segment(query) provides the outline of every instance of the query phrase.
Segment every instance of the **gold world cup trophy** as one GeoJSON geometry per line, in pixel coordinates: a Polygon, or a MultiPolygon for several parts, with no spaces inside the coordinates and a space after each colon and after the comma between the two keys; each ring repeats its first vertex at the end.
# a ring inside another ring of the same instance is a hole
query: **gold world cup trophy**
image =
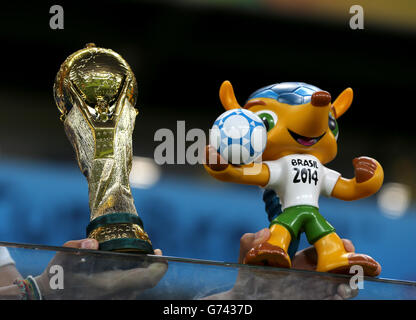
{"type": "Polygon", "coordinates": [[[152,244],[137,213],[129,184],[129,176],[132,165],[132,135],[138,111],[135,107],[137,96],[137,84],[134,74],[125,60],[117,53],[109,49],[99,48],[92,44],[87,44],[85,48],[70,55],[61,66],[54,84],[54,98],[60,112],[66,134],[75,150],[79,167],[87,179],[89,190],[90,222],[87,228],[87,237],[95,239],[100,243],[100,250],[145,253],[153,253],[152,244]]]}

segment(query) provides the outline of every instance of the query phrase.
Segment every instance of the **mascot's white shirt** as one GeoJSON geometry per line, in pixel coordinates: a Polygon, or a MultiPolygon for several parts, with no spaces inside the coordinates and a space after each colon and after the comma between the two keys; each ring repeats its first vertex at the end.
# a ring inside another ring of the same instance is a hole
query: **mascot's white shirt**
{"type": "Polygon", "coordinates": [[[11,257],[6,247],[0,247],[0,267],[2,267],[9,264],[13,264],[15,263],[13,259],[11,257]]]}
{"type": "Polygon", "coordinates": [[[268,161],[262,162],[268,166],[270,173],[269,181],[265,188],[273,189],[279,197],[282,206],[282,210],[289,207],[301,205],[309,205],[319,208],[318,202],[320,194],[330,197],[336,183],[340,177],[339,173],[323,166],[315,156],[304,154],[294,154],[272,161],[268,161]]]}

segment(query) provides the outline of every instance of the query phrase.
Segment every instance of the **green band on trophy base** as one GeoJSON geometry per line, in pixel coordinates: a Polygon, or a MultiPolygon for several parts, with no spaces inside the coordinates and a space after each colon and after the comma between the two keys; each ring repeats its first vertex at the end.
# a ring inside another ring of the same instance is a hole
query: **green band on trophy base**
{"type": "Polygon", "coordinates": [[[148,242],[140,239],[124,238],[126,239],[115,239],[106,241],[99,244],[99,250],[109,251],[132,252],[142,253],[153,254],[154,252],[152,245],[148,242]]]}
{"type": "Polygon", "coordinates": [[[111,213],[113,214],[108,214],[96,218],[89,223],[86,230],[87,237],[94,230],[100,227],[106,226],[110,224],[130,223],[139,225],[142,229],[143,227],[143,223],[141,219],[136,215],[129,213],[111,213]]]}
{"type": "Polygon", "coordinates": [[[87,237],[89,238],[96,239],[99,243],[100,250],[143,253],[153,253],[153,249],[150,240],[144,231],[142,221],[138,216],[130,213],[113,213],[102,216],[96,218],[90,222],[87,228],[87,237]]]}

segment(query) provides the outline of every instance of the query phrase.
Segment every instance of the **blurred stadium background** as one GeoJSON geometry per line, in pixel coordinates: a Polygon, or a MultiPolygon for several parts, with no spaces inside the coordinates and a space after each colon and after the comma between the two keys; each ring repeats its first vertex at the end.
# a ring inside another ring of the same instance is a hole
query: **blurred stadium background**
{"type": "MultiPolygon", "coordinates": [[[[165,255],[233,262],[237,260],[240,237],[246,232],[255,232],[268,225],[260,188],[221,183],[208,176],[201,165],[156,165],[153,160],[155,130],[170,127],[175,133],[178,120],[186,121],[186,129],[201,128],[207,132],[218,115],[223,112],[218,97],[218,89],[224,79],[232,82],[241,103],[256,89],[269,84],[287,81],[303,81],[329,91],[334,97],[349,85],[354,89],[355,97],[352,107],[340,120],[339,155],[329,166],[349,178],[353,176],[352,158],[362,155],[374,157],[385,167],[385,185],[382,191],[368,199],[347,203],[334,199],[321,199],[321,210],[342,237],[352,239],[358,251],[370,254],[383,265],[382,277],[416,280],[416,209],[414,204],[416,183],[416,156],[413,112],[416,65],[412,49],[416,39],[416,3],[411,1],[321,1],[185,0],[181,1],[82,1],[60,2],[65,12],[64,30],[50,30],[49,25],[49,7],[55,3],[37,5],[7,4],[0,14],[1,63],[0,92],[0,241],[60,245],[70,239],[84,238],[89,216],[87,183],[77,166],[73,150],[64,133],[52,95],[52,86],[57,69],[67,56],[90,42],[115,50],[129,62],[139,82],[139,113],[133,138],[135,159],[131,178],[136,205],[155,247],[163,250],[165,255]],[[350,30],[349,25],[349,7],[359,3],[365,10],[365,30],[350,30]]],[[[301,248],[308,245],[303,237],[301,248]]]]}

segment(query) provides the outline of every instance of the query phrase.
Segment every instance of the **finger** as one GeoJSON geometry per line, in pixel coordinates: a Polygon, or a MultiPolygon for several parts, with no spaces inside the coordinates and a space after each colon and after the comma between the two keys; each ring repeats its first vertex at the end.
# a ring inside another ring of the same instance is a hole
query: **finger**
{"type": "Polygon", "coordinates": [[[242,236],[240,240],[240,246],[239,263],[243,263],[243,261],[248,251],[254,247],[268,240],[270,236],[270,229],[266,228],[265,228],[254,234],[252,233],[247,233],[242,236]]]}
{"type": "Polygon", "coordinates": [[[244,258],[248,251],[252,248],[251,245],[254,242],[255,234],[251,233],[247,233],[243,235],[240,240],[240,250],[238,263],[243,263],[244,258]]]}
{"type": "Polygon", "coordinates": [[[75,273],[71,275],[71,279],[72,283],[82,283],[86,291],[91,290],[93,291],[88,295],[96,298],[101,298],[101,295],[107,296],[111,294],[111,296],[116,297],[121,294],[125,295],[136,294],[141,291],[156,286],[168,269],[168,264],[163,262],[153,262],[145,268],[137,268],[126,270],[113,270],[90,274],[80,273],[75,273]]]}
{"type": "Polygon", "coordinates": [[[317,264],[317,260],[318,258],[316,249],[312,246],[309,247],[300,251],[296,253],[294,258],[292,262],[292,267],[296,269],[309,270],[315,270],[317,264]]]}
{"type": "Polygon", "coordinates": [[[154,254],[158,256],[162,256],[163,254],[161,250],[159,249],[155,249],[154,252],[154,254]]]}
{"type": "Polygon", "coordinates": [[[129,288],[137,290],[142,290],[151,288],[157,285],[161,279],[165,274],[168,268],[168,264],[164,262],[155,262],[150,264],[147,268],[138,268],[125,271],[121,274],[119,274],[119,279],[115,285],[117,287],[122,291],[124,289],[129,288]]]}
{"type": "Polygon", "coordinates": [[[347,239],[342,239],[344,246],[345,250],[348,252],[355,252],[355,247],[352,242],[351,240],[347,239]]]}
{"type": "Polygon", "coordinates": [[[83,239],[79,240],[72,240],[67,242],[62,246],[67,247],[79,249],[85,249],[98,250],[99,246],[99,244],[97,240],[93,239],[83,239]]]}
{"type": "Polygon", "coordinates": [[[210,168],[215,171],[220,171],[224,170],[228,167],[228,163],[221,157],[215,149],[215,148],[209,145],[206,148],[206,165],[210,168]]]}
{"type": "Polygon", "coordinates": [[[148,287],[146,288],[151,288],[157,285],[158,283],[165,274],[168,268],[168,263],[166,262],[161,262],[159,263],[152,263],[146,270],[146,278],[148,282],[147,283],[148,287]]]}
{"type": "Polygon", "coordinates": [[[343,299],[349,299],[353,298],[358,295],[358,288],[356,289],[352,289],[350,285],[344,284],[340,284],[337,289],[337,294],[343,299]]]}

